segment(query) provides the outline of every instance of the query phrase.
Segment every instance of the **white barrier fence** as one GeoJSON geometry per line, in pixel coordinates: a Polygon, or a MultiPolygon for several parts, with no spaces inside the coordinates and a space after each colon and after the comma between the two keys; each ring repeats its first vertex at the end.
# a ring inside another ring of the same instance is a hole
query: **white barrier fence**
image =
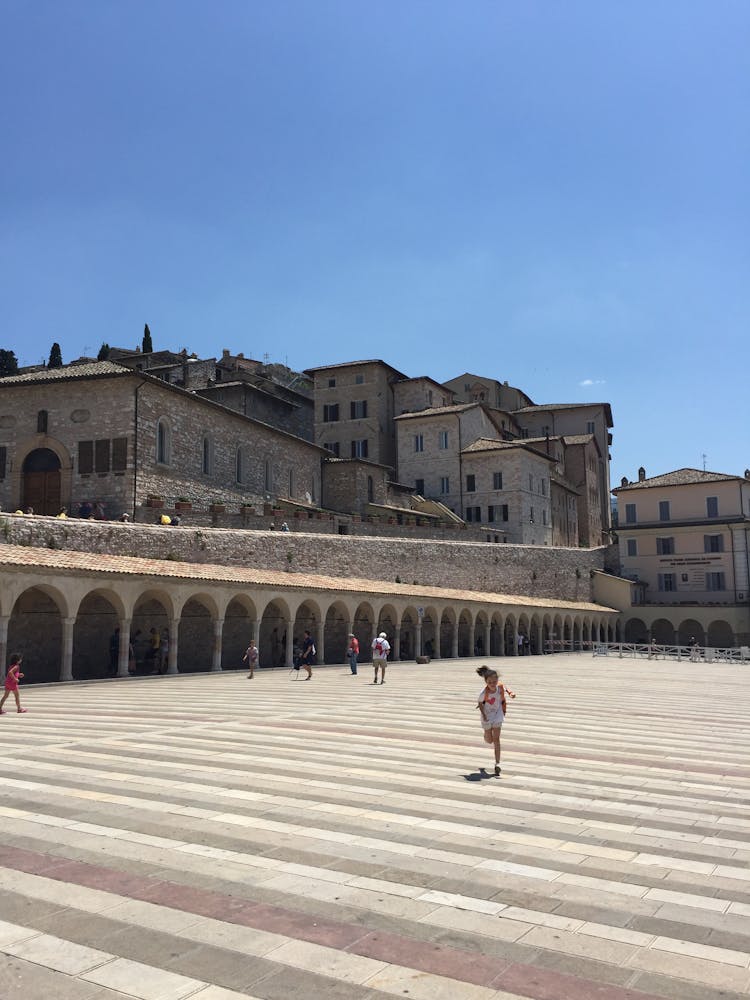
{"type": "Polygon", "coordinates": [[[665,659],[681,661],[711,663],[717,662],[738,663],[750,662],[750,647],[745,646],[724,648],[681,645],[664,645],[653,643],[620,643],[581,642],[566,640],[547,640],[544,645],[544,652],[548,654],[555,653],[590,652],[594,656],[614,656],[620,658],[626,658],[654,660],[665,659]]]}

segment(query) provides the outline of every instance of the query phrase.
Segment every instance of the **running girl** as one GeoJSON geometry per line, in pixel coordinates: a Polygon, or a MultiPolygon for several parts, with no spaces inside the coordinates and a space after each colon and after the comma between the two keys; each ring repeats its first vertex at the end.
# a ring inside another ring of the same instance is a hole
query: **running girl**
{"type": "Polygon", "coordinates": [[[21,707],[18,686],[19,680],[23,678],[24,674],[20,672],[20,667],[22,662],[22,658],[20,654],[12,654],[11,657],[5,680],[5,692],[0,702],[0,714],[6,714],[3,707],[11,691],[14,695],[18,713],[25,713],[27,710],[21,707]]]}
{"type": "Polygon", "coordinates": [[[501,770],[500,766],[501,746],[500,742],[501,730],[506,710],[506,694],[515,699],[515,695],[511,690],[500,683],[498,673],[486,666],[482,666],[475,671],[485,680],[486,685],[479,694],[477,706],[481,714],[485,742],[493,746],[495,760],[494,775],[499,776],[501,770]]]}

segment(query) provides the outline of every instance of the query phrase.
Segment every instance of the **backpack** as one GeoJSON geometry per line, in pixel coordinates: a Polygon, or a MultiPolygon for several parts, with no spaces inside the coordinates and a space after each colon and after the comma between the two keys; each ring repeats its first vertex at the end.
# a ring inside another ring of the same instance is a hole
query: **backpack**
{"type": "Polygon", "coordinates": [[[314,644],[312,644],[310,648],[310,655],[315,657],[316,653],[316,648],[314,644]]]}
{"type": "Polygon", "coordinates": [[[374,650],[378,657],[382,658],[384,654],[384,647],[382,642],[379,638],[375,641],[374,650]]]}

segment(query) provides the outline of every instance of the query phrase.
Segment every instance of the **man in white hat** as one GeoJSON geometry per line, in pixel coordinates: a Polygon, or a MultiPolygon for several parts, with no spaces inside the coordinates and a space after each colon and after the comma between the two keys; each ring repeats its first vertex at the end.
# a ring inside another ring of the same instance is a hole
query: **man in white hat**
{"type": "Polygon", "coordinates": [[[378,671],[380,668],[381,674],[381,685],[385,683],[385,675],[387,663],[387,656],[391,648],[385,632],[381,632],[372,642],[372,658],[374,670],[374,679],[373,683],[377,685],[378,681],[378,671]]]}

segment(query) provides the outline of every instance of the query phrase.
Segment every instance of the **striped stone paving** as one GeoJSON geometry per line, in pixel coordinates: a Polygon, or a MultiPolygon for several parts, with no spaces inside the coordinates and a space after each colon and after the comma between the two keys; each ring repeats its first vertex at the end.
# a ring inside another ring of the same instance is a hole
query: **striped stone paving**
{"type": "Polygon", "coordinates": [[[0,997],[4,1000],[241,1000],[371,1000],[396,996],[413,1000],[620,1000],[733,1000],[750,995],[750,674],[746,668],[568,656],[497,660],[518,695],[505,726],[502,776],[496,780],[473,705],[480,686],[471,660],[390,666],[385,685],[372,686],[368,667],[352,678],[346,667],[318,668],[311,683],[282,672],[208,674],[28,688],[22,692],[28,714],[0,718],[0,997]]]}

